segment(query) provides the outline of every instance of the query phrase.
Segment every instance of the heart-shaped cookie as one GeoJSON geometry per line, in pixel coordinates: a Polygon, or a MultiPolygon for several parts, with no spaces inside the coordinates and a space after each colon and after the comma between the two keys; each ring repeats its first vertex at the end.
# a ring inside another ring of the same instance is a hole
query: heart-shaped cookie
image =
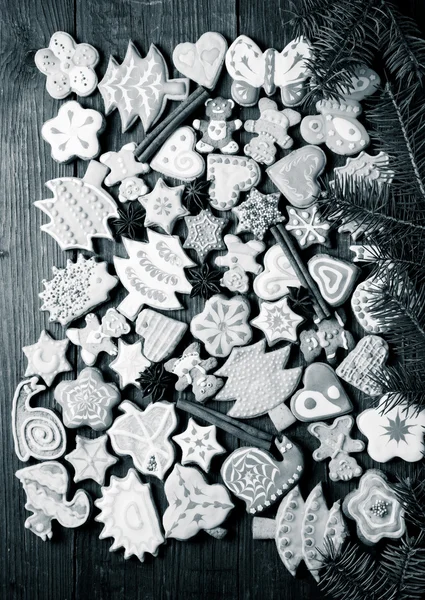
{"type": "Polygon", "coordinates": [[[191,181],[201,176],[205,168],[205,163],[202,157],[194,150],[196,141],[196,136],[194,131],[191,127],[185,126],[176,130],[167,140],[151,161],[150,166],[153,170],[170,177],[184,181],[191,181]]]}
{"type": "Polygon", "coordinates": [[[317,254],[308,261],[308,269],[312,277],[318,285],[321,294],[325,301],[332,306],[340,306],[349,298],[353,289],[356,280],[360,274],[361,270],[353,264],[333,257],[325,254],[317,254]]]}
{"type": "Polygon", "coordinates": [[[227,49],[227,43],[225,39],[221,34],[214,32],[205,32],[198,40],[195,44],[187,42],[183,43],[177,45],[173,53],[173,62],[176,68],[183,74],[200,85],[210,89],[214,88],[221,71],[224,61],[227,49]]]}
{"type": "Polygon", "coordinates": [[[253,284],[255,294],[261,299],[269,301],[277,300],[289,293],[289,287],[299,288],[301,284],[294,271],[283,249],[277,244],[268,249],[264,257],[264,271],[255,277],[253,284]]]}
{"type": "Polygon", "coordinates": [[[306,368],[303,379],[304,388],[298,391],[291,399],[291,409],[296,418],[301,421],[308,422],[327,419],[346,414],[352,411],[352,405],[333,369],[328,365],[324,363],[313,363],[306,368]]]}
{"type": "Polygon", "coordinates": [[[212,181],[209,190],[209,200],[211,205],[218,210],[229,210],[237,204],[239,197],[241,191],[247,191],[256,186],[260,179],[261,173],[258,164],[253,160],[249,158],[238,156],[221,156],[214,154],[210,154],[207,159],[207,179],[212,181]]]}
{"type": "Polygon", "coordinates": [[[277,187],[292,205],[298,208],[305,208],[314,203],[320,193],[320,187],[317,180],[323,171],[326,165],[326,155],[320,148],[311,145],[307,145],[292,152],[267,169],[267,173],[270,178],[277,187]]]}

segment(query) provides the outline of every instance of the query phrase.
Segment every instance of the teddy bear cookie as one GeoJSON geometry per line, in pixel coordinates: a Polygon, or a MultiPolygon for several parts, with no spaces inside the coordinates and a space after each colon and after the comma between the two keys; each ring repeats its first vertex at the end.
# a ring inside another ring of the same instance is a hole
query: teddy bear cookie
{"type": "Polygon", "coordinates": [[[230,119],[234,105],[234,101],[220,97],[213,99],[208,99],[205,104],[206,109],[205,113],[208,120],[194,120],[192,124],[195,130],[199,131],[203,135],[196,145],[196,150],[202,153],[209,153],[218,150],[225,154],[234,154],[239,151],[239,146],[232,138],[232,134],[243,126],[241,119],[232,120],[230,119]]]}

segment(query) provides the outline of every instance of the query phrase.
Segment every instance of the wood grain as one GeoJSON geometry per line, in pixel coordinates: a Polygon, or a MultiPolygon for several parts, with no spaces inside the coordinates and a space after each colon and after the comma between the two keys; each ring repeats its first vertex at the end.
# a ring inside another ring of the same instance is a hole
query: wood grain
{"type": "MultiPolygon", "coordinates": [[[[13,473],[22,466],[14,454],[10,422],[11,398],[27,366],[20,348],[36,341],[42,328],[47,328],[56,338],[63,338],[63,328],[57,324],[48,324],[48,314],[40,312],[38,295],[44,278],[51,279],[51,265],[64,266],[67,258],[76,256],[76,252],[62,252],[54,240],[38,228],[47,220],[31,203],[49,195],[43,183],[53,178],[72,174],[83,175],[87,164],[58,165],[51,159],[48,146],[40,139],[39,131],[42,123],[56,114],[60,103],[49,96],[44,88],[46,79],[34,68],[34,51],[47,45],[52,33],[58,30],[67,31],[80,42],[90,42],[100,51],[101,59],[97,72],[102,78],[110,54],[122,61],[130,38],[144,55],[153,41],[163,52],[174,75],[170,59],[174,46],[183,41],[194,41],[205,31],[219,31],[231,42],[240,32],[250,36],[263,48],[271,47],[282,48],[290,39],[291,33],[284,23],[288,18],[289,0],[66,0],[3,0],[0,24],[1,61],[0,66],[0,151],[1,161],[0,196],[2,204],[0,223],[0,309],[3,317],[1,355],[3,382],[0,409],[0,478],[0,523],[1,599],[8,600],[109,600],[118,598],[150,600],[293,600],[320,599],[321,595],[304,567],[294,580],[282,565],[272,541],[252,541],[251,520],[240,501],[230,522],[228,536],[222,542],[203,534],[186,543],[171,540],[160,549],[158,558],[148,557],[143,565],[135,558],[125,561],[121,552],[109,553],[112,540],[98,540],[102,525],[92,520],[76,531],[55,527],[53,541],[43,542],[25,529],[25,495],[13,473]]],[[[346,494],[355,484],[329,484],[326,465],[309,459],[301,485],[302,492],[307,494],[319,480],[326,481],[326,493],[330,502],[346,494]]],[[[140,122],[123,135],[118,111],[107,117],[107,128],[101,139],[103,150],[117,150],[125,143],[144,139],[140,122]]],[[[291,427],[290,435],[309,456],[316,445],[303,424],[291,427]]],[[[104,240],[95,240],[95,252],[110,263],[114,254],[124,255],[123,245],[104,240]]],[[[422,0],[410,0],[402,6],[425,29],[425,13],[422,0]]],[[[162,515],[166,502],[161,482],[151,480],[154,498],[162,515]]],[[[394,461],[384,470],[404,476],[415,469],[400,461],[394,461]]],[[[204,306],[197,298],[183,314],[170,315],[187,321],[204,306]]],[[[81,100],[82,105],[104,111],[100,93],[81,100]]],[[[63,378],[71,378],[83,366],[75,347],[68,355],[75,369],[63,378]]],[[[217,439],[230,451],[238,446],[238,440],[220,431],[217,439]]],[[[350,257],[348,237],[343,237],[333,253],[341,257],[350,257]]],[[[126,294],[120,288],[98,314],[117,304],[126,294]]],[[[132,461],[120,459],[113,472],[124,476],[132,461]]],[[[99,363],[108,381],[116,377],[107,366],[111,359],[103,357],[99,363]]],[[[251,422],[265,431],[273,432],[271,421],[266,417],[251,422]]],[[[94,497],[99,497],[99,487],[93,482],[84,482],[80,485],[94,497]]],[[[223,77],[216,92],[229,97],[229,80],[223,77]]],[[[40,405],[53,408],[55,404],[50,391],[41,398],[40,405]]],[[[122,396],[147,406],[137,393],[126,390],[122,396]]],[[[360,460],[363,467],[377,466],[363,453],[360,460]]],[[[366,407],[357,394],[353,400],[358,411],[366,407]]],[[[209,479],[218,482],[219,459],[209,479]]],[[[75,432],[69,431],[69,451],[74,448],[75,432]]],[[[254,108],[243,111],[246,119],[256,115],[254,108]]],[[[271,191],[271,184],[264,179],[261,191],[271,191]]],[[[211,409],[223,410],[222,404],[211,402],[211,409]]],[[[150,174],[147,179],[152,187],[157,176],[150,174]]],[[[181,223],[175,232],[183,235],[185,228],[181,223]]],[[[165,115],[177,105],[170,102],[165,115]]],[[[360,330],[353,324],[352,330],[359,336],[360,330]]],[[[182,426],[188,417],[181,413],[182,426]]],[[[249,138],[242,133],[242,144],[249,138]]]]}

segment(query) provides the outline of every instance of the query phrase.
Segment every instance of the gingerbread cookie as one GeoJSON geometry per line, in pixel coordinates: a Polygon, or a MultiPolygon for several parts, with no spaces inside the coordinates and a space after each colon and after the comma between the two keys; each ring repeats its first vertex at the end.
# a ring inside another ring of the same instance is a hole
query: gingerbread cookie
{"type": "Polygon", "coordinates": [[[248,323],[250,311],[250,303],[241,296],[238,296],[228,299],[224,296],[219,294],[212,297],[206,302],[203,311],[194,317],[191,322],[190,329],[193,336],[203,342],[208,353],[213,356],[218,357],[227,357],[235,346],[243,346],[249,343],[252,337],[252,330],[248,323]]]}
{"type": "Polygon", "coordinates": [[[183,247],[192,249],[196,251],[201,262],[205,260],[206,255],[213,250],[219,250],[224,248],[222,237],[222,232],[227,223],[225,219],[214,216],[209,209],[205,209],[195,216],[185,216],[185,221],[188,231],[183,247]]]}
{"type": "Polygon", "coordinates": [[[22,349],[28,361],[25,376],[32,375],[37,375],[42,377],[47,386],[51,386],[56,376],[61,373],[71,371],[72,367],[66,358],[66,354],[69,342],[68,340],[54,340],[46,330],[43,330],[37,342],[30,346],[25,346],[22,349]]]}
{"type": "Polygon", "coordinates": [[[145,209],[146,215],[144,223],[145,227],[157,226],[164,230],[167,234],[171,234],[174,226],[177,220],[190,214],[188,210],[182,206],[181,200],[184,189],[184,185],[173,187],[169,187],[164,181],[160,177],[151,193],[139,198],[140,202],[145,209]]]}
{"type": "Polygon", "coordinates": [[[105,382],[101,371],[90,366],[81,371],[76,379],[59,383],[55,389],[54,396],[56,402],[62,406],[62,415],[65,426],[69,428],[77,428],[86,425],[97,431],[102,431],[110,427],[112,420],[112,408],[120,402],[120,393],[115,385],[105,382]]]}
{"type": "MultiPolygon", "coordinates": [[[[100,156],[99,161],[110,169],[110,171],[104,182],[106,186],[113,186],[130,178],[132,178],[140,174],[145,174],[149,171],[149,167],[147,164],[141,163],[135,157],[134,152],[137,146],[135,142],[131,142],[122,146],[122,148],[117,152],[110,151],[100,156]]],[[[143,196],[143,193],[138,194],[143,196]]]]}
{"type": "Polygon", "coordinates": [[[115,551],[120,548],[124,548],[124,558],[127,559],[134,555],[143,563],[146,552],[157,557],[159,547],[164,541],[157,511],[152,496],[150,484],[141,482],[135,470],[130,468],[125,477],[121,478],[112,475],[110,485],[102,488],[102,496],[95,501],[95,506],[100,509],[100,513],[95,517],[96,521],[103,523],[104,527],[99,537],[101,539],[112,537],[114,541],[109,551],[115,551]]]}
{"type": "Polygon", "coordinates": [[[195,44],[187,42],[181,43],[176,46],[173,52],[173,62],[175,67],[184,75],[204,87],[211,89],[215,87],[223,65],[227,48],[227,43],[224,37],[220,34],[216,32],[207,32],[200,36],[195,44]]]}
{"type": "Polygon", "coordinates": [[[256,261],[257,256],[266,250],[266,246],[263,242],[256,240],[250,240],[244,243],[238,236],[231,234],[226,234],[223,239],[224,243],[227,248],[227,254],[220,256],[215,259],[216,266],[225,267],[231,269],[237,266],[241,268],[245,272],[250,272],[258,275],[262,270],[262,268],[256,261]]]}
{"type": "Polygon", "coordinates": [[[170,356],[184,335],[187,329],[187,324],[168,317],[150,309],[143,309],[137,318],[135,328],[137,334],[144,339],[143,349],[143,353],[149,361],[156,362],[160,362],[170,356]]]}
{"type": "Polygon", "coordinates": [[[226,68],[233,81],[231,90],[233,99],[243,106],[254,106],[259,98],[261,86],[269,97],[275,92],[277,87],[280,88],[282,103],[287,106],[293,106],[300,104],[307,91],[306,81],[311,76],[306,62],[312,57],[311,46],[305,38],[299,37],[291,41],[280,53],[272,48],[262,52],[255,42],[245,35],[240,35],[231,45],[226,54],[226,68]]]}
{"type": "Polygon", "coordinates": [[[374,469],[369,469],[360,480],[358,489],[353,491],[346,496],[343,503],[343,510],[346,516],[356,521],[357,535],[362,542],[368,545],[372,545],[384,538],[396,539],[401,537],[405,532],[404,510],[387,481],[386,477],[381,471],[374,469]]]}
{"type": "Polygon", "coordinates": [[[281,214],[278,208],[280,193],[264,194],[260,193],[255,187],[249,193],[246,200],[237,207],[232,209],[232,213],[238,217],[238,223],[236,233],[247,231],[252,233],[256,239],[262,240],[267,231],[271,226],[284,221],[284,217],[281,214]]]}
{"type": "Polygon", "coordinates": [[[194,262],[188,257],[182,248],[180,240],[177,236],[164,235],[149,229],[147,229],[148,242],[139,242],[123,238],[123,244],[130,258],[114,257],[114,265],[119,278],[129,294],[117,307],[118,311],[131,320],[135,319],[142,306],[146,305],[163,310],[173,310],[183,308],[177,297],[175,292],[190,294],[192,287],[186,278],[184,268],[196,266],[194,262]]]}
{"type": "Polygon", "coordinates": [[[141,340],[132,344],[128,344],[120,339],[118,343],[118,349],[117,356],[114,361],[110,363],[109,367],[119,376],[119,385],[120,389],[123,389],[129,385],[133,385],[139,389],[141,384],[137,381],[141,373],[147,369],[151,363],[142,353],[142,345],[141,340]]]}
{"type": "Polygon", "coordinates": [[[116,419],[107,433],[110,438],[113,450],[120,455],[130,455],[135,466],[144,475],[153,475],[162,480],[174,461],[175,457],[174,448],[168,438],[177,426],[177,418],[173,404],[165,401],[152,403],[143,411],[130,401],[126,400],[118,407],[124,414],[116,419]]]}
{"type": "Polygon", "coordinates": [[[254,280],[253,286],[255,294],[261,299],[269,301],[276,300],[289,293],[289,287],[299,288],[301,284],[290,263],[284,251],[280,245],[276,244],[268,249],[264,257],[264,271],[259,274],[254,280]]]}
{"type": "Polygon", "coordinates": [[[349,250],[355,254],[352,260],[356,263],[364,263],[374,262],[378,260],[379,255],[379,251],[377,245],[363,244],[350,245],[349,250]]]}
{"type": "Polygon", "coordinates": [[[313,460],[320,461],[331,458],[329,465],[329,476],[332,481],[347,481],[362,474],[362,469],[358,464],[354,457],[349,456],[351,453],[364,451],[365,445],[362,441],[351,439],[350,434],[352,428],[354,424],[354,418],[348,414],[337,418],[331,425],[321,422],[313,423],[308,426],[308,431],[320,441],[320,447],[313,452],[313,460]]]}
{"type": "Polygon", "coordinates": [[[391,183],[395,172],[389,169],[389,164],[390,160],[388,154],[381,151],[375,156],[370,155],[363,151],[355,158],[348,157],[345,165],[334,169],[335,180],[337,180],[341,188],[353,181],[359,184],[366,183],[380,186],[391,183]]]}
{"type": "Polygon", "coordinates": [[[182,457],[181,461],[182,465],[193,463],[199,466],[203,471],[208,472],[210,468],[210,464],[214,456],[220,455],[227,452],[216,440],[216,428],[214,425],[203,427],[196,423],[193,418],[189,418],[188,424],[186,430],[182,433],[171,438],[180,446],[182,453],[182,457]]]}
{"type": "Polygon", "coordinates": [[[195,467],[186,467],[177,463],[165,483],[164,488],[169,505],[163,516],[163,523],[166,538],[174,538],[180,540],[186,540],[197,534],[201,529],[208,530],[213,530],[219,527],[227,517],[228,514],[234,506],[226,489],[223,485],[217,484],[209,485],[203,475],[195,467]]]}
{"type": "Polygon", "coordinates": [[[351,296],[355,283],[361,272],[360,269],[351,263],[333,257],[325,254],[317,254],[308,261],[308,269],[313,279],[318,285],[321,294],[324,300],[332,306],[339,306],[345,303],[347,299],[351,296]]]}
{"type": "Polygon", "coordinates": [[[44,385],[40,385],[36,376],[21,382],[16,389],[12,402],[12,430],[16,455],[21,461],[26,462],[31,457],[41,460],[54,460],[62,456],[65,452],[67,439],[65,430],[60,419],[52,410],[40,407],[32,408],[30,404],[32,397],[46,389],[44,385]]]}
{"type": "Polygon", "coordinates": [[[117,108],[120,114],[123,133],[140,117],[145,132],[158,120],[165,108],[167,100],[183,100],[188,96],[189,88],[189,81],[183,78],[177,79],[169,79],[167,66],[163,57],[155,45],[151,44],[149,51],[144,59],[133,44],[130,40],[124,61],[119,65],[114,58],[110,57],[107,70],[98,88],[103,98],[107,115],[117,108]]]}
{"type": "Polygon", "coordinates": [[[368,439],[367,451],[371,458],[377,462],[384,463],[396,457],[402,458],[405,462],[415,462],[423,459],[425,449],[423,436],[425,431],[425,410],[418,411],[415,407],[411,407],[405,402],[401,401],[392,408],[388,409],[388,398],[385,394],[380,400],[378,406],[363,411],[357,418],[357,425],[359,429],[368,439]]]}
{"type": "Polygon", "coordinates": [[[64,326],[73,320],[85,314],[98,305],[108,300],[109,292],[118,284],[118,278],[108,274],[106,262],[97,263],[94,258],[87,259],[80,253],[75,263],[68,259],[66,268],[60,269],[52,266],[53,278],[48,281],[43,279],[44,291],[38,295],[44,301],[39,310],[50,311],[50,321],[57,321],[64,326]]]}
{"type": "Polygon", "coordinates": [[[365,281],[359,283],[355,289],[351,299],[351,305],[354,316],[358,322],[367,333],[377,334],[386,332],[390,327],[385,323],[385,319],[374,316],[372,308],[374,304],[381,295],[386,285],[386,274],[383,275],[378,272],[368,277],[365,281]]]}
{"type": "Polygon", "coordinates": [[[305,360],[310,363],[320,356],[324,350],[327,361],[331,364],[335,364],[337,360],[337,352],[339,348],[350,351],[355,347],[355,342],[351,333],[345,330],[343,317],[337,311],[333,317],[323,320],[316,324],[316,329],[305,330],[300,333],[300,348],[305,360]]]}
{"type": "Polygon", "coordinates": [[[329,235],[331,225],[320,216],[319,210],[316,204],[304,209],[299,209],[292,207],[287,207],[287,211],[289,219],[288,223],[285,224],[285,228],[292,234],[297,241],[298,245],[303,249],[315,244],[320,244],[326,246],[330,246],[329,235]]]}
{"type": "Polygon", "coordinates": [[[209,154],[207,160],[207,179],[212,182],[209,189],[209,201],[212,207],[218,210],[225,211],[232,209],[238,202],[241,191],[247,192],[260,182],[261,172],[256,162],[249,158],[238,156],[227,157],[214,154],[209,154]]]}
{"type": "Polygon", "coordinates": [[[334,371],[328,364],[322,363],[314,363],[306,368],[304,373],[303,382],[304,387],[295,394],[291,399],[291,409],[296,418],[301,421],[307,422],[316,421],[319,419],[327,419],[346,414],[352,411],[353,407],[334,371]]]}
{"type": "Polygon", "coordinates": [[[240,266],[235,266],[230,269],[224,273],[220,281],[220,285],[227,288],[230,291],[237,293],[244,293],[248,292],[249,288],[249,279],[246,273],[240,266]]]}
{"type": "Polygon", "coordinates": [[[62,105],[59,109],[57,116],[45,122],[42,127],[41,134],[43,138],[51,147],[51,155],[54,160],[61,163],[66,163],[78,158],[85,160],[90,160],[98,156],[100,149],[98,137],[103,130],[105,124],[103,116],[95,110],[89,109],[84,109],[77,101],[69,101],[62,105]]]}
{"type": "Polygon", "coordinates": [[[121,183],[119,187],[119,191],[118,198],[120,202],[124,203],[128,201],[133,201],[137,200],[142,196],[146,195],[149,191],[149,189],[145,183],[141,178],[137,177],[126,177],[121,183]]]}
{"type": "Polygon", "coordinates": [[[292,152],[267,169],[267,173],[271,180],[293,206],[297,208],[304,209],[312,205],[319,196],[321,191],[318,179],[325,168],[327,160],[324,152],[319,148],[309,145],[296,150],[292,152]]]}
{"type": "Polygon", "coordinates": [[[288,297],[285,297],[275,303],[262,302],[260,306],[260,313],[255,319],[251,320],[251,325],[263,331],[267,340],[269,346],[272,346],[280,341],[286,341],[295,342],[297,339],[297,326],[304,321],[304,318],[292,311],[288,305],[288,297]]]}
{"type": "Polygon", "coordinates": [[[196,145],[196,149],[202,153],[209,153],[218,150],[225,154],[234,154],[239,151],[239,146],[232,138],[233,133],[242,127],[242,122],[240,119],[230,120],[231,115],[234,104],[233,100],[225,99],[221,97],[213,99],[208,99],[205,103],[207,120],[194,120],[192,124],[195,130],[199,131],[203,135],[196,145]]]}
{"type": "Polygon", "coordinates": [[[25,527],[45,541],[52,538],[53,533],[51,524],[53,519],[57,520],[63,527],[74,528],[81,526],[88,520],[91,510],[91,499],[86,491],[78,490],[71,501],[66,499],[69,485],[69,478],[68,473],[63,465],[56,461],[49,461],[24,468],[17,471],[16,476],[21,482],[27,497],[25,508],[33,513],[25,522],[25,527]]]}
{"type": "Polygon", "coordinates": [[[276,461],[269,452],[256,448],[239,448],[232,452],[224,462],[221,469],[221,475],[225,484],[233,494],[245,501],[248,513],[254,514],[262,511],[274,503],[297,483],[303,472],[304,463],[302,454],[298,447],[283,435],[281,440],[276,440],[276,446],[284,461],[276,461]]]}
{"type": "Polygon", "coordinates": [[[340,365],[336,368],[336,373],[340,378],[354,386],[369,396],[378,396],[382,394],[382,387],[376,379],[383,374],[383,369],[389,354],[389,347],[386,341],[381,337],[372,335],[368,335],[361,339],[340,365]]]}
{"type": "Polygon", "coordinates": [[[74,481],[77,482],[89,479],[93,480],[100,485],[104,485],[106,473],[109,467],[113,466],[118,460],[107,451],[106,446],[108,438],[106,434],[94,439],[87,438],[77,435],[76,438],[76,448],[70,453],[65,456],[66,460],[71,463],[75,470],[74,481]]]}
{"type": "Polygon", "coordinates": [[[288,135],[287,130],[301,121],[301,114],[287,107],[279,112],[276,102],[266,98],[261,98],[258,104],[260,112],[260,117],[255,120],[249,120],[245,122],[244,127],[246,131],[257,134],[244,148],[245,155],[252,157],[256,162],[270,165],[275,161],[276,149],[275,144],[284,150],[293,146],[293,139],[288,135]]]}
{"type": "Polygon", "coordinates": [[[73,92],[80,96],[87,96],[95,91],[98,80],[94,68],[99,60],[99,54],[94,47],[86,43],[76,44],[73,38],[67,33],[59,31],[53,34],[50,40],[48,48],[38,50],[35,55],[35,63],[37,67],[46,77],[46,88],[51,97],[61,100],[73,92]]]}
{"type": "Polygon", "coordinates": [[[195,151],[196,137],[195,131],[191,127],[185,126],[179,128],[170,136],[151,161],[150,166],[153,170],[169,177],[184,181],[192,181],[198,178],[204,173],[205,167],[204,159],[195,151]]]}

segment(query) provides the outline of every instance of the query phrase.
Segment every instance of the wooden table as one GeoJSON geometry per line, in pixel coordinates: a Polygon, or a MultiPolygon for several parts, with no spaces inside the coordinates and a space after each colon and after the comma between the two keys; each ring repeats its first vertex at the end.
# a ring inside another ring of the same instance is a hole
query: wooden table
{"type": "MultiPolygon", "coordinates": [[[[291,32],[285,24],[290,6],[288,0],[53,0],[2,0],[0,26],[2,50],[0,68],[1,163],[0,198],[3,205],[0,222],[1,371],[3,384],[1,394],[0,529],[1,599],[6,600],[107,600],[111,599],[142,600],[292,600],[317,599],[321,597],[308,572],[302,567],[296,579],[291,577],[281,563],[272,541],[252,541],[250,519],[239,502],[230,522],[228,536],[220,542],[203,533],[187,543],[172,541],[161,547],[158,558],[148,557],[143,565],[136,559],[124,560],[122,552],[109,553],[112,540],[98,540],[102,525],[91,520],[77,531],[54,526],[54,540],[45,542],[23,528],[29,513],[24,509],[25,495],[13,473],[22,466],[14,453],[10,419],[11,402],[15,388],[23,376],[27,364],[20,348],[36,341],[42,328],[47,328],[56,337],[63,338],[62,326],[48,323],[48,314],[39,311],[42,280],[51,278],[51,265],[62,266],[77,253],[61,251],[57,243],[39,229],[47,217],[33,206],[33,201],[50,196],[43,183],[56,177],[83,174],[87,165],[80,161],[61,166],[51,159],[49,146],[40,137],[42,122],[56,115],[60,102],[51,98],[44,89],[45,79],[34,65],[34,51],[48,45],[51,34],[58,30],[67,31],[79,41],[93,44],[100,52],[101,62],[97,70],[102,77],[110,55],[123,59],[130,38],[145,55],[152,41],[162,50],[169,63],[173,48],[181,41],[195,41],[204,31],[219,31],[231,42],[241,33],[251,36],[263,47],[281,48],[290,40],[291,32]]],[[[300,489],[307,494],[319,480],[325,481],[326,494],[330,502],[342,497],[353,488],[353,484],[328,484],[326,465],[307,458],[307,466],[300,489]]],[[[116,110],[107,120],[107,128],[101,139],[103,151],[116,150],[129,141],[141,141],[141,123],[122,135],[119,116],[116,110]]],[[[316,445],[301,423],[289,432],[309,456],[316,445]]],[[[97,254],[110,262],[114,253],[125,254],[122,245],[102,240],[95,243],[97,254]]],[[[410,0],[403,5],[425,30],[425,13],[422,0],[410,0]]],[[[155,500],[162,514],[166,505],[161,482],[152,481],[155,500]]],[[[408,474],[412,469],[405,463],[394,461],[384,468],[389,473],[408,474]]],[[[82,100],[84,106],[104,110],[100,93],[82,100]]],[[[65,376],[71,378],[83,366],[74,347],[68,352],[75,371],[65,376]]],[[[230,451],[237,446],[237,440],[219,433],[219,439],[230,451]]],[[[97,484],[88,480],[80,485],[95,497],[100,494],[97,484]]],[[[51,390],[38,401],[52,409],[55,405],[51,390]]],[[[124,475],[131,463],[121,459],[113,473],[124,475]]],[[[348,256],[348,240],[342,240],[337,248],[340,257],[348,256]]],[[[256,420],[260,427],[273,431],[267,417],[256,420]]],[[[141,406],[147,405],[136,393],[126,391],[124,398],[137,398],[141,406]]],[[[198,301],[191,304],[190,315],[199,312],[203,305],[198,301]]],[[[228,76],[218,92],[229,96],[228,76]]],[[[359,460],[364,468],[373,465],[364,453],[359,460]]],[[[121,289],[113,297],[112,306],[124,297],[121,289]]],[[[69,432],[69,451],[74,447],[73,434],[69,432]]],[[[354,397],[357,411],[365,407],[354,397]]],[[[106,377],[112,379],[113,373],[105,367],[106,377]]],[[[99,364],[104,368],[110,360],[103,359],[99,364]]],[[[254,115],[256,110],[247,111],[243,115],[254,115]]]]}

